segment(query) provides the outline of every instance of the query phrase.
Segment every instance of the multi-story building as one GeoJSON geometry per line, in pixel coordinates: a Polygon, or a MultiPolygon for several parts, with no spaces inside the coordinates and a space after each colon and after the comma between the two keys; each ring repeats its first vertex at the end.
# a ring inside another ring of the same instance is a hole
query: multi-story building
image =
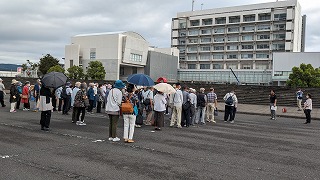
{"type": "Polygon", "coordinates": [[[272,80],[272,56],[273,52],[300,52],[304,36],[302,24],[301,7],[297,0],[289,0],[266,3],[222,8],[185,12],[178,13],[176,18],[172,18],[172,28],[171,43],[172,47],[177,47],[180,51],[178,76],[180,81],[203,81],[219,83],[233,83],[237,81],[231,70],[231,68],[241,83],[252,84],[270,84],[272,80]]]}
{"type": "Polygon", "coordinates": [[[177,81],[177,72],[179,52],[177,48],[162,48],[164,49],[150,47],[148,42],[138,33],[130,31],[125,31],[121,32],[110,32],[104,33],[82,34],[71,37],[71,44],[65,46],[65,70],[73,66],[79,66],[83,68],[85,73],[91,61],[100,61],[103,65],[106,71],[105,80],[115,80],[119,79],[126,80],[129,75],[139,73],[147,73],[155,80],[160,77],[165,77],[172,82],[177,81]]]}

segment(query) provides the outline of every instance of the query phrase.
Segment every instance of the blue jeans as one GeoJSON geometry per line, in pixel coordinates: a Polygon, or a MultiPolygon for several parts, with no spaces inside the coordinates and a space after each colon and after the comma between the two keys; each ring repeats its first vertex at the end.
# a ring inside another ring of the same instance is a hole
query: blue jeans
{"type": "Polygon", "coordinates": [[[205,119],[205,115],[206,107],[202,107],[198,106],[197,111],[197,115],[195,121],[196,125],[197,123],[198,125],[199,119],[201,123],[205,124],[205,120],[203,119],[205,119]],[[201,116],[201,120],[200,118],[201,116]]]}

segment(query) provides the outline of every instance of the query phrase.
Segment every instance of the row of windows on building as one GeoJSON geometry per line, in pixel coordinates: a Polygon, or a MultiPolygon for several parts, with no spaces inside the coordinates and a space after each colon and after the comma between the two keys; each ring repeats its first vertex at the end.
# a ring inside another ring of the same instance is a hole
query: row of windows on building
{"type": "Polygon", "coordinates": [[[136,62],[142,62],[142,55],[131,53],[130,56],[130,60],[136,62]]]}
{"type": "MultiPolygon", "coordinates": [[[[216,54],[212,55],[208,54],[194,55],[189,55],[187,56],[187,60],[192,61],[203,60],[207,61],[208,60],[217,59],[221,60],[222,59],[258,59],[269,59],[270,55],[267,53],[259,53],[255,54],[251,53],[233,54],[229,53],[231,54],[216,54]]],[[[184,60],[185,58],[186,57],[182,56],[181,55],[180,60],[184,60]]]]}
{"type": "MultiPolygon", "coordinates": [[[[217,26],[218,25],[230,23],[240,23],[241,21],[241,16],[230,16],[228,17],[222,17],[210,18],[193,20],[189,20],[189,27],[202,26],[208,26],[213,25],[214,22],[217,26]],[[228,19],[228,23],[227,21],[228,19]]],[[[242,22],[249,22],[262,21],[266,21],[275,20],[273,21],[286,20],[287,18],[287,14],[285,13],[274,14],[273,17],[273,19],[271,19],[271,13],[265,13],[261,14],[257,14],[259,15],[257,17],[256,14],[244,15],[242,17],[242,22]]],[[[187,20],[185,19],[180,19],[179,24],[179,28],[186,28],[187,26],[187,20]]]]}
{"type": "MultiPolygon", "coordinates": [[[[214,64],[189,64],[187,65],[187,69],[224,69],[226,66],[226,69],[253,69],[253,64],[228,64],[224,65],[223,63],[218,63],[214,64]]],[[[268,69],[269,65],[265,63],[266,64],[257,64],[255,65],[255,69],[258,69],[263,70],[268,69]]]]}
{"type": "MultiPolygon", "coordinates": [[[[286,35],[285,33],[282,33],[278,34],[271,34],[273,35],[267,34],[252,35],[234,36],[228,36],[226,37],[222,36],[218,36],[213,38],[209,37],[199,38],[188,38],[187,43],[188,41],[188,44],[210,43],[216,43],[233,42],[239,42],[241,39],[241,42],[246,41],[257,41],[262,40],[260,41],[273,40],[284,40],[286,39],[286,35]]],[[[180,39],[179,41],[179,45],[184,45],[186,44],[186,40],[184,39],[180,39]]]]}
{"type": "MultiPolygon", "coordinates": [[[[246,51],[251,50],[249,51],[259,50],[285,50],[285,44],[283,43],[275,43],[270,45],[269,43],[265,43],[263,44],[256,44],[258,45],[250,44],[241,44],[243,45],[231,44],[226,46],[222,45],[217,45],[209,46],[211,45],[205,46],[189,46],[187,47],[188,53],[204,52],[217,51],[226,51],[224,50],[231,51],[235,51],[242,50],[246,51]]],[[[186,51],[185,47],[179,47],[180,53],[184,54],[186,51]]]]}
{"type": "MultiPolygon", "coordinates": [[[[253,25],[239,26],[234,26],[225,28],[225,27],[205,29],[200,30],[198,29],[192,29],[188,31],[188,35],[190,36],[205,35],[217,34],[230,33],[237,33],[241,31],[242,32],[261,31],[268,31],[272,30],[273,31],[286,30],[286,25],[284,24],[275,24],[272,26],[269,24],[262,24],[257,26],[253,25]]],[[[182,37],[186,36],[187,35],[187,31],[179,31],[179,36],[182,37]]]]}

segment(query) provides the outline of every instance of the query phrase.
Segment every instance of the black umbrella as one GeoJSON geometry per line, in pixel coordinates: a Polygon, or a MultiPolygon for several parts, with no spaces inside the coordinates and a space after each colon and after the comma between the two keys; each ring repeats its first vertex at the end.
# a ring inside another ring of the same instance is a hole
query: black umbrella
{"type": "Polygon", "coordinates": [[[67,78],[68,77],[64,74],[60,72],[51,72],[46,74],[45,74],[42,79],[41,82],[43,83],[45,87],[52,88],[58,88],[66,84],[67,78]]]}

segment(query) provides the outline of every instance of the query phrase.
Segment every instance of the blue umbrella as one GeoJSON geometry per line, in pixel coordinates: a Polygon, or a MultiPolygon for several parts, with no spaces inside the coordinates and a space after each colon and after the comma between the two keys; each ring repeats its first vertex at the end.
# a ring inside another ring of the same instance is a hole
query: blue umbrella
{"type": "Polygon", "coordinates": [[[155,85],[153,80],[147,75],[143,74],[132,74],[134,75],[130,75],[127,79],[127,80],[129,83],[141,86],[153,86],[155,85]]]}

